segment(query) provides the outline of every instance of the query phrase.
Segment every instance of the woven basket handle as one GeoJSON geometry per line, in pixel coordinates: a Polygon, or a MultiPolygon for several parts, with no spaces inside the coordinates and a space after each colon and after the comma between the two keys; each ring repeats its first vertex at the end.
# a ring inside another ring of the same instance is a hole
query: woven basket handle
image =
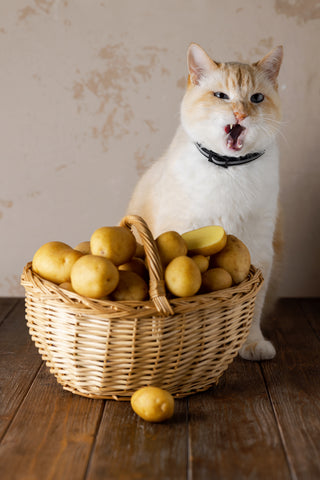
{"type": "Polygon", "coordinates": [[[120,226],[124,226],[133,231],[136,229],[141,239],[146,254],[146,258],[149,270],[150,280],[149,292],[151,300],[152,300],[158,312],[163,315],[173,315],[174,313],[170,304],[166,296],[163,271],[162,265],[155,241],[151,232],[143,218],[135,215],[128,215],[123,218],[120,223],[120,226]]]}

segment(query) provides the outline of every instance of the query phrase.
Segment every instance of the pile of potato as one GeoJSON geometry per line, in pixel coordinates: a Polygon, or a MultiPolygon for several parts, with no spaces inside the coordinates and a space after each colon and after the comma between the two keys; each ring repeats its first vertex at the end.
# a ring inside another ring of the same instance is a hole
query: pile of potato
{"type": "Polygon", "coordinates": [[[32,269],[42,277],[57,284],[61,287],[87,297],[98,299],[107,298],[117,301],[126,300],[146,300],[148,293],[148,271],[144,260],[135,255],[140,255],[141,246],[138,246],[135,237],[128,228],[117,226],[103,227],[96,230],[91,237],[90,241],[82,242],[74,248],[61,242],[49,242],[40,247],[33,257],[32,269]]]}
{"type": "MultiPolygon", "coordinates": [[[[148,271],[143,247],[137,243],[136,238],[127,227],[116,226],[98,228],[92,235],[90,241],[82,242],[74,248],[62,242],[49,242],[40,247],[33,257],[32,266],[34,272],[66,289],[90,298],[120,301],[129,300],[142,301],[148,298],[148,271]]],[[[251,263],[249,251],[242,241],[231,235],[227,235],[222,226],[208,226],[185,233],[181,235],[174,231],[165,232],[155,239],[164,270],[165,284],[170,295],[178,297],[187,297],[202,293],[223,289],[239,283],[247,277],[251,263]]]]}

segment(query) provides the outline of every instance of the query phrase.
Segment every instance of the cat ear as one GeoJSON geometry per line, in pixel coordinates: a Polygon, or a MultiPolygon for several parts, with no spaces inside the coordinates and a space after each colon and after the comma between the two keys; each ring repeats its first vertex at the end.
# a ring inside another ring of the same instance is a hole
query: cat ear
{"type": "Polygon", "coordinates": [[[193,43],[189,46],[187,56],[188,64],[188,68],[191,82],[195,85],[199,85],[201,79],[207,76],[207,75],[212,69],[218,67],[215,63],[199,45],[193,43]]]}
{"type": "Polygon", "coordinates": [[[277,83],[277,79],[282,61],[283,55],[283,46],[277,46],[272,50],[264,57],[259,61],[254,64],[256,66],[261,69],[270,80],[275,84],[277,83]]]}

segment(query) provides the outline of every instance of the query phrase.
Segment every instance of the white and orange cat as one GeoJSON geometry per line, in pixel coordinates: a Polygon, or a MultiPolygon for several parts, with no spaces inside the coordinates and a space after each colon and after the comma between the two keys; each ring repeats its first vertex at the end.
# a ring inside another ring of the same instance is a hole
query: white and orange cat
{"type": "Polygon", "coordinates": [[[212,60],[201,47],[193,43],[188,50],[188,86],[181,105],[181,123],[167,152],[147,170],[138,183],[129,204],[127,213],[140,215],[146,220],[155,237],[167,230],[174,230],[182,233],[192,229],[212,224],[222,225],[228,233],[234,234],[248,246],[253,264],[262,269],[265,281],[257,297],[254,318],[248,338],[240,351],[241,357],[252,360],[271,359],[275,354],[274,346],[262,335],[260,323],[274,259],[274,238],[278,214],[279,172],[279,159],[276,138],[281,115],[280,102],[277,90],[277,79],[284,51],[281,46],[275,48],[261,60],[253,64],[231,63],[218,63],[212,60]]]}

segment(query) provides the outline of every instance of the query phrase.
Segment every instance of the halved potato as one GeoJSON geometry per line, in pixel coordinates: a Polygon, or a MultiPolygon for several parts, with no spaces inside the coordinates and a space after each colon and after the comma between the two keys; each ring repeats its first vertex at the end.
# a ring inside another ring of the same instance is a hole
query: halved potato
{"type": "Polygon", "coordinates": [[[210,225],[193,230],[182,234],[182,237],[185,241],[188,247],[188,253],[192,255],[196,255],[200,254],[205,256],[209,256],[214,254],[218,252],[223,249],[226,244],[227,240],[227,236],[225,230],[220,226],[214,225],[210,225]]]}

